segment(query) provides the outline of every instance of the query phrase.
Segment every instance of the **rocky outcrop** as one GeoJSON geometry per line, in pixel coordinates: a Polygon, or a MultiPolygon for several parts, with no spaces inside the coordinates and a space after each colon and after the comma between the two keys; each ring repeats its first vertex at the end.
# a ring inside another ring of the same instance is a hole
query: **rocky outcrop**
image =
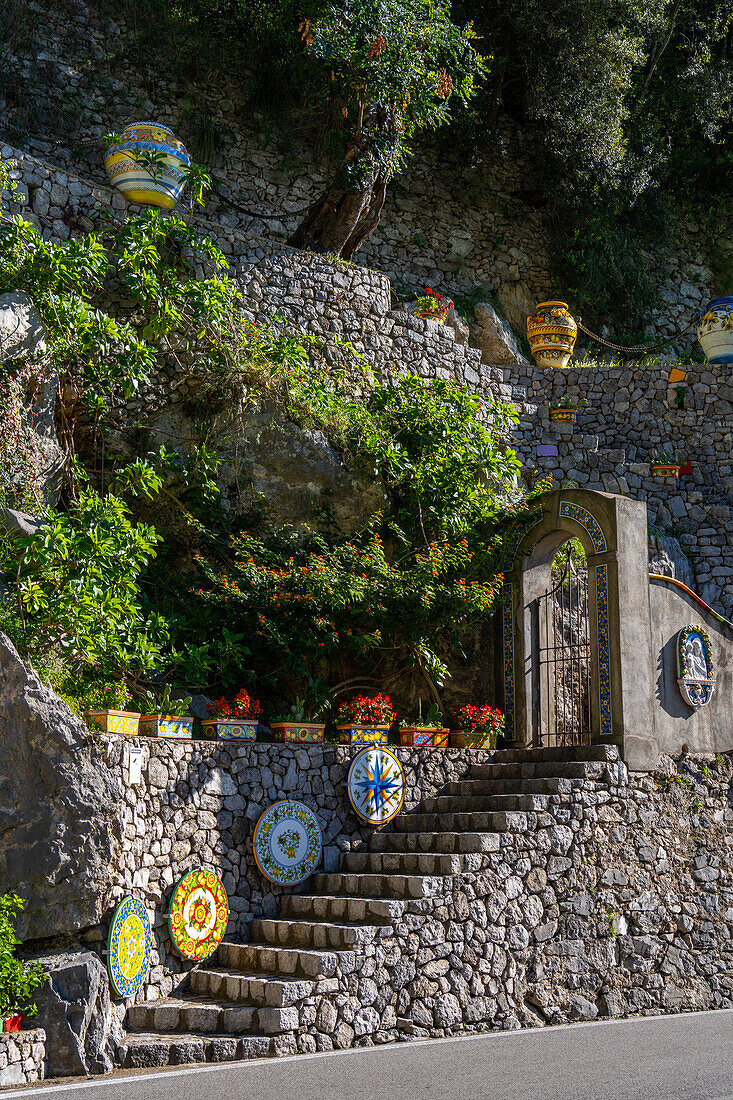
{"type": "Polygon", "coordinates": [[[481,350],[483,363],[505,366],[521,364],[528,367],[528,362],[522,354],[517,340],[512,329],[489,303],[478,303],[475,308],[475,327],[472,334],[475,345],[481,350]]]}
{"type": "Polygon", "coordinates": [[[42,684],[36,673],[22,661],[9,639],[0,633],[0,882],[2,889],[19,893],[27,903],[18,923],[22,940],[44,938],[81,929],[99,922],[109,903],[111,876],[119,846],[119,826],[115,826],[115,808],[122,796],[122,785],[106,764],[101,748],[60,698],[42,684]]]}
{"type": "Polygon", "coordinates": [[[43,356],[47,349],[45,340],[46,332],[44,325],[29,296],[21,291],[15,291],[10,293],[0,296],[0,361],[5,361],[26,358],[36,359],[43,356]]]}
{"type": "Polygon", "coordinates": [[[650,535],[649,542],[649,572],[677,579],[689,587],[695,589],[696,585],[695,574],[691,563],[677,538],[671,536],[657,535],[650,535]]]}
{"type": "Polygon", "coordinates": [[[114,1066],[117,1049],[123,1037],[123,1031],[113,1011],[106,969],[96,954],[80,949],[72,952],[58,952],[37,958],[49,975],[49,981],[37,994],[38,1020],[47,1035],[47,1073],[52,1077],[87,1075],[110,1072],[114,1066]]]}

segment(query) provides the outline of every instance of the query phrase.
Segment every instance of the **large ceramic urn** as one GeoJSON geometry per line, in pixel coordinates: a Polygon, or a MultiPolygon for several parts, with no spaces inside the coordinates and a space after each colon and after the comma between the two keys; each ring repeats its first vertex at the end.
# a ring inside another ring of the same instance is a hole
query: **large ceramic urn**
{"type": "Polygon", "coordinates": [[[573,351],[577,333],[577,326],[569,311],[566,303],[558,301],[539,302],[534,315],[527,318],[527,333],[532,354],[539,367],[566,367],[573,351]]]}
{"type": "Polygon", "coordinates": [[[714,299],[709,302],[697,328],[698,339],[709,363],[733,364],[733,296],[714,299]]]}
{"type": "Polygon", "coordinates": [[[109,147],[105,160],[105,167],[110,180],[122,193],[128,202],[152,205],[167,209],[173,209],[183,189],[185,181],[185,170],[191,165],[191,159],[184,145],[174,137],[173,131],[164,125],[152,122],[137,122],[127,125],[121,133],[119,142],[109,147]],[[136,158],[136,153],[146,152],[158,154],[160,159],[157,165],[146,165],[136,158]]]}

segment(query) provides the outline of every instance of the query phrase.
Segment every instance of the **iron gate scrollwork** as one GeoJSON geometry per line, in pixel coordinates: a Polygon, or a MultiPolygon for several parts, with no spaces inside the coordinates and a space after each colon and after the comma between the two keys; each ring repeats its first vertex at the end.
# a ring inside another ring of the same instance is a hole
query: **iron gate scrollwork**
{"type": "Polygon", "coordinates": [[[536,699],[539,712],[535,717],[535,729],[538,733],[539,744],[545,746],[566,746],[590,744],[592,728],[591,685],[592,681],[588,581],[587,569],[576,566],[569,552],[558,581],[537,601],[538,661],[539,683],[536,699]]]}

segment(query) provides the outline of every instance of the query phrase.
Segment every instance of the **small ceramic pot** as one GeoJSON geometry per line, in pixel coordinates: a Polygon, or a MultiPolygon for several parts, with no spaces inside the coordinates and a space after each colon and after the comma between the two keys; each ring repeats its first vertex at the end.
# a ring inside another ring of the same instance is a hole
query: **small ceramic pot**
{"type": "Polygon", "coordinates": [[[355,745],[388,744],[389,725],[356,726],[338,725],[339,738],[342,743],[355,745]]]}
{"type": "Polygon", "coordinates": [[[715,363],[727,364],[733,363],[733,296],[712,299],[708,304],[697,329],[698,339],[709,363],[715,363]]]}
{"type": "Polygon", "coordinates": [[[437,312],[426,309],[416,309],[414,312],[414,316],[427,320],[431,320],[441,325],[444,325],[447,317],[448,310],[446,307],[445,309],[437,312]]]}
{"type": "Polygon", "coordinates": [[[21,1028],[21,1014],[16,1014],[11,1016],[4,1018],[2,1022],[2,1031],[6,1033],[15,1032],[20,1032],[21,1028]]]}
{"type": "Polygon", "coordinates": [[[441,748],[448,747],[449,739],[449,729],[432,727],[410,726],[400,728],[400,742],[402,746],[441,748]]]}
{"type": "Polygon", "coordinates": [[[114,710],[91,710],[85,712],[85,719],[88,725],[97,728],[106,733],[114,733],[128,735],[137,735],[139,731],[139,720],[141,716],[138,712],[125,712],[114,710]]]}
{"type": "Polygon", "coordinates": [[[651,475],[656,478],[678,478],[680,469],[678,464],[651,463],[650,468],[651,475]]]}
{"type": "Polygon", "coordinates": [[[451,730],[450,735],[450,742],[452,747],[463,748],[494,749],[496,746],[496,735],[495,731],[479,732],[460,730],[451,730]]]}
{"type": "Polygon", "coordinates": [[[566,367],[573,351],[577,333],[577,325],[570,314],[566,303],[558,301],[549,301],[538,304],[535,314],[527,318],[527,333],[533,357],[539,367],[566,367]]]}
{"type": "Polygon", "coordinates": [[[281,743],[314,744],[322,744],[324,739],[325,724],[298,722],[273,722],[270,726],[274,740],[281,743]]]}
{"type": "Polygon", "coordinates": [[[121,131],[119,143],[110,146],[105,157],[105,168],[110,181],[125,197],[127,201],[170,209],[174,207],[185,185],[184,171],[190,167],[191,159],[184,145],[175,138],[172,130],[161,124],[147,121],[130,123],[121,131]],[[161,167],[152,171],[135,160],[135,153],[142,151],[157,153],[164,159],[161,167]]]}
{"type": "Polygon", "coordinates": [[[211,734],[215,740],[230,741],[256,741],[258,724],[258,720],[246,720],[235,718],[228,719],[211,719],[202,721],[202,726],[206,735],[211,734]]]}
{"type": "Polygon", "coordinates": [[[579,409],[564,407],[562,408],[551,408],[549,412],[550,421],[576,423],[579,409]]]}
{"type": "Polygon", "coordinates": [[[193,717],[154,714],[141,716],[139,722],[139,734],[154,737],[160,737],[182,739],[192,739],[193,717]]]}

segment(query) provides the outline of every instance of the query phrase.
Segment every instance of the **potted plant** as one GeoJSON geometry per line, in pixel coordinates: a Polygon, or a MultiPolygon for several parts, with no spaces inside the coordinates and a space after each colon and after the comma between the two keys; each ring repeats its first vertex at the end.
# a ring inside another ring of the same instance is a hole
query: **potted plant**
{"type": "Polygon", "coordinates": [[[311,679],[308,688],[303,699],[297,698],[288,715],[279,716],[270,723],[274,741],[288,743],[323,743],[324,737],[325,725],[314,721],[333,702],[332,697],[321,678],[311,679]]]}
{"type": "Polygon", "coordinates": [[[25,963],[16,957],[15,949],[20,942],[15,935],[14,918],[23,907],[23,900],[15,894],[0,895],[0,1032],[15,1032],[21,1030],[22,1015],[31,1016],[38,1012],[33,1000],[33,993],[46,981],[46,974],[39,963],[25,963]]]}
{"type": "Polygon", "coordinates": [[[354,745],[387,744],[389,731],[396,714],[392,707],[390,697],[381,693],[373,697],[358,695],[343,703],[338,707],[336,723],[340,741],[354,745]]]}
{"type": "Polygon", "coordinates": [[[550,420],[556,422],[563,422],[576,423],[579,409],[586,405],[586,399],[583,399],[579,402],[574,402],[568,393],[562,400],[549,406],[549,412],[550,420]]]}
{"type": "MultiPolygon", "coordinates": [[[[128,710],[131,698],[128,688],[124,681],[106,685],[98,692],[100,707],[85,710],[85,719],[89,728],[103,732],[130,735],[137,735],[138,731],[140,712],[128,710]]],[[[93,696],[91,701],[98,701],[93,696]]]]}
{"type": "Polygon", "coordinates": [[[496,738],[504,732],[504,716],[501,711],[488,705],[478,706],[467,704],[455,711],[453,722],[456,728],[451,730],[450,739],[452,747],[492,749],[496,747],[496,738]]]}
{"type": "Polygon", "coordinates": [[[650,471],[652,476],[657,478],[678,477],[680,468],[680,461],[671,455],[666,453],[661,453],[652,457],[650,465],[650,471]]]}
{"type": "Polygon", "coordinates": [[[257,736],[258,719],[263,710],[260,701],[251,697],[245,688],[241,688],[231,701],[224,697],[207,706],[210,718],[202,722],[205,733],[212,733],[215,740],[232,740],[255,741],[257,736]]]}
{"type": "Polygon", "coordinates": [[[422,701],[418,700],[418,721],[401,720],[400,725],[400,743],[405,746],[420,747],[448,747],[449,729],[443,726],[443,715],[436,703],[432,704],[423,718],[422,713],[422,701]]]}
{"type": "Polygon", "coordinates": [[[161,694],[157,695],[149,691],[142,696],[139,702],[141,713],[139,724],[140,733],[148,736],[187,739],[192,738],[193,717],[179,712],[188,710],[191,702],[191,696],[173,700],[171,696],[171,686],[167,684],[161,694]]]}
{"type": "Polygon", "coordinates": [[[425,288],[424,294],[417,298],[416,307],[414,311],[414,315],[423,319],[429,319],[444,325],[449,309],[453,306],[453,302],[445,299],[438,293],[429,288],[425,288]]]}

